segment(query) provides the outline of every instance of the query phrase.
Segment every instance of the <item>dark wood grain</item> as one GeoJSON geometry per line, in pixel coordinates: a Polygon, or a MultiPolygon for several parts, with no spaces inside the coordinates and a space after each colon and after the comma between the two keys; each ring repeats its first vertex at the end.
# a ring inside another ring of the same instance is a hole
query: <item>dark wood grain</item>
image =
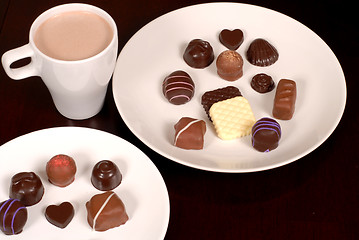
{"type": "MultiPolygon", "coordinates": [[[[359,61],[358,23],[352,1],[318,2],[271,0],[273,1],[244,1],[251,4],[263,6],[283,13],[303,23],[317,33],[330,47],[339,59],[346,77],[348,96],[346,110],[338,127],[329,138],[316,150],[299,160],[283,167],[261,172],[241,174],[229,174],[209,172],[190,168],[171,161],[154,152],[135,137],[123,122],[116,108],[110,86],[104,107],[98,115],[88,120],[76,121],[64,118],[55,109],[48,91],[39,77],[33,77],[18,81],[11,80],[0,68],[0,144],[27,133],[41,129],[60,126],[80,126],[98,129],[115,134],[133,143],[149,156],[162,174],[168,189],[171,205],[171,214],[166,240],[201,239],[211,240],[250,239],[326,239],[359,239],[359,159],[357,150],[359,127],[358,107],[355,103],[356,95],[354,91],[358,89],[357,68],[359,61]]],[[[121,50],[130,37],[148,22],[172,10],[206,1],[174,0],[169,1],[153,0],[93,0],[80,2],[86,2],[100,7],[111,14],[117,23],[119,34],[119,50],[121,50]]],[[[0,0],[0,53],[27,43],[30,25],[38,15],[47,9],[56,5],[69,2],[65,0],[0,0]]],[[[0,159],[4,163],[8,159],[0,159]]]]}

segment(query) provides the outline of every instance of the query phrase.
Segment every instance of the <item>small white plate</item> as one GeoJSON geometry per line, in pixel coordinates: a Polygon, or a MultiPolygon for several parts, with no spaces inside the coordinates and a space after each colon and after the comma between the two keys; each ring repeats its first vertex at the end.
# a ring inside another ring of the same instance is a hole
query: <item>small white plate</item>
{"type": "Polygon", "coordinates": [[[38,204],[28,207],[28,220],[22,232],[18,235],[11,236],[11,239],[22,239],[33,240],[38,239],[49,240],[77,239],[98,240],[112,239],[153,240],[163,240],[167,230],[169,219],[169,199],[166,186],[158,170],[149,158],[137,148],[128,142],[116,136],[102,131],[85,128],[69,127],[61,127],[41,130],[19,137],[5,144],[0,147],[0,157],[2,165],[0,169],[0,178],[1,186],[0,193],[1,201],[8,200],[11,177],[19,172],[27,172],[32,171],[39,175],[43,183],[45,190],[43,198],[38,204]],[[99,161],[108,159],[117,164],[123,176],[121,184],[113,190],[124,202],[129,218],[125,225],[102,232],[93,231],[87,222],[87,211],[85,205],[93,195],[103,193],[93,187],[90,180],[93,166],[99,161]],[[65,188],[56,187],[48,182],[45,169],[47,161],[53,156],[62,153],[73,157],[77,166],[77,171],[74,182],[65,188]],[[64,230],[54,226],[47,221],[44,214],[46,207],[53,204],[57,205],[67,200],[72,203],[75,209],[75,216],[68,226],[64,230]]]}
{"type": "Polygon", "coordinates": [[[174,161],[191,167],[218,172],[251,172],[274,168],[294,161],[308,154],[324,142],[334,130],[341,119],[346,104],[346,86],[343,72],[335,55],[322,39],[307,27],[295,20],[278,12],[257,6],[235,3],[210,3],[186,7],[161,16],[140,29],[129,41],[120,53],[113,78],[113,90],[115,102],[122,118],[133,133],[153,150],[174,161]],[[244,96],[249,100],[256,119],[271,115],[275,90],[266,94],[259,94],[250,87],[250,80],[254,75],[262,72],[270,74],[276,83],[283,78],[296,80],[298,92],[294,117],[289,121],[279,121],[283,134],[278,148],[268,153],[262,153],[253,149],[250,142],[250,136],[231,141],[219,140],[201,105],[201,97],[204,92],[231,85],[238,87],[244,96]],[[279,53],[279,61],[268,67],[255,67],[245,60],[243,77],[234,82],[225,81],[217,75],[215,63],[204,69],[195,69],[188,66],[183,60],[182,55],[189,41],[198,38],[211,42],[216,57],[226,49],[219,41],[218,37],[221,29],[235,29],[240,28],[244,33],[244,42],[237,51],[245,58],[245,53],[251,41],[257,38],[264,38],[276,47],[279,53]],[[206,120],[208,129],[205,138],[204,150],[184,150],[173,146],[174,131],[173,126],[180,118],[186,116],[206,120]],[[172,72],[181,69],[190,74],[196,85],[195,94],[191,102],[178,106],[170,104],[164,97],[161,91],[163,78],[172,72]]]}

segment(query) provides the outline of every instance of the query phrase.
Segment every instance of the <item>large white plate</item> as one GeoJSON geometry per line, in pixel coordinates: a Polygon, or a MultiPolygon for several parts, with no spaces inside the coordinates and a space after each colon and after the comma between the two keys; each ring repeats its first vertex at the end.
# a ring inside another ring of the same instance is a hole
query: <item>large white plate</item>
{"type": "Polygon", "coordinates": [[[301,23],[281,13],[257,6],[234,3],[209,3],[182,8],[159,17],[142,28],[131,38],[120,53],[113,78],[113,89],[115,102],[119,112],[126,124],[135,135],[151,148],[166,157],[182,164],[196,168],[222,172],[249,172],[269,169],[284,165],[300,158],[311,152],[326,140],[339,123],[345,107],[346,97],[346,87],[344,75],[336,56],[320,37],[301,23]],[[202,108],[200,101],[202,94],[207,91],[230,85],[237,86],[250,103],[256,119],[266,116],[271,116],[272,107],[275,90],[270,93],[262,95],[252,90],[249,84],[252,77],[259,72],[269,73],[277,83],[282,77],[296,80],[298,94],[295,114],[291,121],[279,121],[283,132],[279,147],[275,150],[268,153],[259,153],[251,147],[250,136],[231,141],[222,141],[216,135],[202,108]],[[265,38],[277,48],[280,54],[279,59],[274,65],[267,67],[257,67],[250,64],[245,60],[243,77],[232,83],[217,77],[215,63],[204,69],[193,69],[183,61],[182,55],[189,41],[196,38],[204,39],[210,42],[217,57],[225,48],[218,40],[219,31],[226,28],[231,29],[239,28],[243,30],[245,39],[238,51],[243,57],[251,41],[257,38],[265,38]],[[205,138],[204,150],[183,150],[173,146],[174,125],[183,115],[206,120],[208,128],[205,138]],[[179,107],[168,103],[161,91],[161,85],[165,76],[178,69],[186,71],[191,75],[196,85],[195,97],[188,103],[179,107]]]}
{"type": "Polygon", "coordinates": [[[11,177],[18,172],[33,171],[39,175],[44,185],[45,193],[41,202],[28,208],[28,220],[21,234],[12,236],[11,239],[47,239],[58,240],[71,239],[103,240],[107,239],[158,240],[164,239],[169,220],[169,199],[166,186],[158,170],[149,158],[133,145],[118,137],[101,131],[85,128],[64,127],[41,130],[19,137],[5,144],[0,147],[0,157],[1,161],[0,176],[1,187],[0,192],[0,199],[4,200],[8,198],[11,177]],[[125,225],[102,232],[93,231],[87,222],[87,213],[85,204],[93,195],[103,193],[93,187],[90,180],[92,168],[99,161],[106,159],[111,160],[117,164],[123,176],[121,184],[114,190],[124,202],[130,220],[125,225]],[[67,154],[75,159],[77,167],[76,179],[72,184],[64,188],[56,187],[48,182],[45,169],[47,161],[53,156],[60,153],[67,154]],[[74,205],[75,215],[72,221],[65,229],[58,228],[49,223],[44,216],[45,209],[48,205],[59,204],[65,201],[69,201],[74,205]]]}

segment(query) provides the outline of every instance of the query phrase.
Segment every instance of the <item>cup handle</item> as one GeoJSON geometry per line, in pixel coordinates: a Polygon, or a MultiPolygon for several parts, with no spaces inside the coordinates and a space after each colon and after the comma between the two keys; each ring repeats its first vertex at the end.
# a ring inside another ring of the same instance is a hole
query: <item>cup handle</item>
{"type": "Polygon", "coordinates": [[[39,76],[39,73],[33,61],[34,52],[29,43],[25,45],[11,50],[10,50],[3,54],[2,59],[1,59],[3,67],[5,71],[9,77],[15,80],[23,79],[32,76],[39,76]],[[22,67],[16,68],[11,68],[10,65],[15,62],[22,59],[27,58],[27,57],[31,57],[31,62],[28,64],[22,67]]]}

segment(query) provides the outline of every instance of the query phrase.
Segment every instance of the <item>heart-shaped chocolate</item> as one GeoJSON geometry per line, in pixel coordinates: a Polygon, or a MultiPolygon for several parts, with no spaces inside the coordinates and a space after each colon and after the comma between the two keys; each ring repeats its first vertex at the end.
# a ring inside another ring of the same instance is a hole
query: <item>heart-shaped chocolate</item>
{"type": "Polygon", "coordinates": [[[231,30],[225,29],[220,32],[219,37],[220,42],[226,47],[231,50],[235,50],[239,48],[239,47],[243,42],[244,41],[243,32],[239,29],[231,30]]]}
{"type": "Polygon", "coordinates": [[[45,215],[46,219],[52,224],[60,228],[64,228],[70,223],[74,216],[74,209],[71,203],[67,202],[64,202],[57,206],[55,205],[50,205],[46,208],[45,215]]]}

